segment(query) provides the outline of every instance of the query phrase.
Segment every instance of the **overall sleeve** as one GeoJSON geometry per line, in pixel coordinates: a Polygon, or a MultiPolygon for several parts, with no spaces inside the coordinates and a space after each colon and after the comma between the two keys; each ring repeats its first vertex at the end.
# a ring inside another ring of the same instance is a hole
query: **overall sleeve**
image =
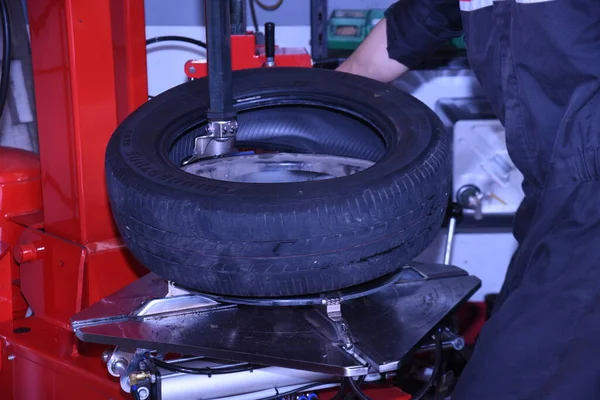
{"type": "Polygon", "coordinates": [[[432,54],[451,39],[460,36],[462,32],[461,12],[459,6],[459,0],[399,0],[387,9],[385,13],[387,24],[388,51],[389,57],[398,61],[410,68],[416,67],[428,56],[432,54]]]}

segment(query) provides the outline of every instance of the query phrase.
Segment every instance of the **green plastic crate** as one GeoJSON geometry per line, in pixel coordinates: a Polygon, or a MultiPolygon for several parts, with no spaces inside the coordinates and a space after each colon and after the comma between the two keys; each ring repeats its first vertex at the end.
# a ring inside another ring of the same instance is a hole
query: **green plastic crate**
{"type": "Polygon", "coordinates": [[[357,48],[367,35],[366,27],[367,23],[368,10],[345,10],[339,9],[333,11],[328,22],[328,46],[330,49],[345,50],[353,50],[357,48]]]}
{"type": "MultiPolygon", "coordinates": [[[[334,50],[355,50],[371,31],[376,24],[385,16],[385,9],[366,9],[362,10],[358,9],[335,9],[331,14],[328,24],[328,48],[334,50]]],[[[463,38],[459,37],[448,42],[445,48],[465,49],[465,44],[463,38]]]]}
{"type": "Polygon", "coordinates": [[[371,9],[368,13],[366,24],[366,28],[367,34],[369,34],[376,24],[385,17],[385,9],[371,9]]]}

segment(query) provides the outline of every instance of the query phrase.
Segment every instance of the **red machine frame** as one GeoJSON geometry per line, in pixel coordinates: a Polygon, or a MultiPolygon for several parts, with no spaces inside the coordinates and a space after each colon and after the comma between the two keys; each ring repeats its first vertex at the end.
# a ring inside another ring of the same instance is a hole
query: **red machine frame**
{"type": "Polygon", "coordinates": [[[71,332],[69,319],[74,313],[140,277],[146,270],[135,262],[120,241],[112,219],[107,198],[104,173],[104,151],[109,138],[120,121],[147,100],[147,86],[144,5],[143,0],[35,0],[28,3],[40,153],[39,159],[30,153],[0,147],[0,302],[0,392],[3,399],[73,398],[81,395],[89,399],[126,398],[118,383],[107,378],[107,371],[100,358],[102,347],[80,343],[71,332]],[[34,315],[26,314],[29,306],[34,315]]]}
{"type": "MultiPolygon", "coordinates": [[[[256,46],[256,39],[254,34],[248,34],[244,35],[231,35],[232,61],[232,70],[236,70],[252,68],[259,68],[266,62],[264,46],[256,46]]],[[[312,67],[312,60],[305,48],[283,48],[275,47],[275,60],[277,67],[312,67]]],[[[206,60],[189,60],[184,67],[184,72],[188,77],[193,79],[205,77],[207,74],[207,65],[206,60]]]]}
{"type": "MultiPolygon", "coordinates": [[[[104,174],[104,151],[109,138],[119,123],[130,113],[147,100],[147,87],[144,0],[34,0],[27,3],[29,19],[39,138],[40,156],[24,151],[0,147],[0,398],[5,399],[69,399],[80,396],[89,400],[127,398],[117,382],[109,376],[101,359],[102,346],[86,344],[77,340],[70,327],[70,318],[73,314],[137,279],[146,272],[133,258],[120,240],[110,212],[104,174]]],[[[234,69],[259,67],[264,60],[251,35],[239,35],[232,40],[234,69]]],[[[281,66],[293,65],[310,67],[310,56],[306,52],[282,49],[276,53],[276,62],[281,66]]],[[[192,78],[206,75],[204,62],[192,61],[186,64],[185,71],[192,78]]],[[[404,399],[409,398],[389,388],[370,396],[404,399]]]]}

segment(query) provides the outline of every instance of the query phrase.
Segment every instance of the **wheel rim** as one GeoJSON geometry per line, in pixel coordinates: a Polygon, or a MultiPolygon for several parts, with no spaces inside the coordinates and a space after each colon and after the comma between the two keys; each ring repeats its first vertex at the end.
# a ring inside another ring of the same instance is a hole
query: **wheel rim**
{"type": "Polygon", "coordinates": [[[198,176],[221,181],[252,183],[278,183],[299,182],[332,179],[351,175],[364,170],[375,164],[371,161],[361,159],[329,155],[284,153],[276,153],[272,154],[247,154],[199,161],[182,167],[185,172],[198,176]]]}

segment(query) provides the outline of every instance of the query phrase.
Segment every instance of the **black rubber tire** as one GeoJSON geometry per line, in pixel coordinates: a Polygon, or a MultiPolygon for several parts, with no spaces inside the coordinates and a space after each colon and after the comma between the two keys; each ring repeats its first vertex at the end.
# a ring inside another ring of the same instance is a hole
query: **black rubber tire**
{"type": "MultiPolygon", "coordinates": [[[[254,297],[296,296],[340,289],[366,282],[392,272],[421,253],[432,241],[442,224],[448,198],[450,176],[449,137],[436,115],[423,104],[404,92],[389,85],[353,75],[325,70],[294,68],[276,68],[238,71],[233,76],[234,97],[242,123],[248,112],[258,114],[276,108],[297,107],[295,114],[304,112],[308,116],[320,115],[324,125],[329,118],[343,118],[356,124],[353,141],[365,145],[353,146],[343,131],[310,136],[311,140],[305,140],[289,126],[289,120],[283,119],[279,128],[254,135],[240,133],[240,139],[286,147],[294,136],[291,147],[378,159],[373,167],[350,176],[328,180],[293,183],[257,184],[217,181],[190,175],[177,166],[183,154],[190,154],[195,130],[205,121],[205,111],[208,107],[207,82],[202,79],[183,84],[156,97],[139,108],[122,123],[111,138],[106,153],[107,184],[114,217],[125,242],[142,264],[159,275],[190,288],[223,295],[254,297]]],[[[267,119],[265,125],[278,123],[267,119]]]]}

